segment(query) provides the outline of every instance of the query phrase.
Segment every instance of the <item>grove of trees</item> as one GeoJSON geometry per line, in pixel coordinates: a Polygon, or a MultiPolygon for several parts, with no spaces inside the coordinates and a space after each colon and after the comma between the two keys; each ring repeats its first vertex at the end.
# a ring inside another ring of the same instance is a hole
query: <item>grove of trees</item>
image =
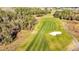
{"type": "Polygon", "coordinates": [[[65,10],[67,9],[63,10],[57,11],[53,14],[54,17],[62,19],[71,20],[78,20],[79,22],[79,11],[69,10],[65,10]]]}
{"type": "Polygon", "coordinates": [[[10,11],[7,11],[0,9],[0,43],[5,44],[7,44],[13,42],[15,40],[18,33],[19,32],[22,30],[26,29],[29,30],[33,30],[36,23],[37,23],[37,19],[34,19],[36,18],[32,15],[36,15],[38,17],[45,15],[51,12],[50,11],[50,10],[46,8],[41,9],[43,8],[27,8],[23,7],[19,7],[17,8],[13,8],[14,12],[10,11]]]}

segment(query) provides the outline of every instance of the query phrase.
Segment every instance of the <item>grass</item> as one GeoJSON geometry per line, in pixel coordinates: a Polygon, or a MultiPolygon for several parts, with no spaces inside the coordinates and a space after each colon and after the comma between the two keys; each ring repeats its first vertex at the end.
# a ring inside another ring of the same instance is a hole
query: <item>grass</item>
{"type": "Polygon", "coordinates": [[[36,26],[35,31],[36,31],[38,32],[34,35],[32,35],[32,36],[29,40],[29,41],[24,44],[21,48],[24,48],[24,50],[29,51],[44,51],[57,50],[66,50],[66,45],[67,47],[68,43],[69,45],[72,40],[72,37],[65,31],[62,25],[62,24],[61,20],[60,20],[56,18],[51,17],[53,16],[47,15],[43,17],[42,17],[39,22],[36,26]],[[54,32],[52,31],[60,31],[63,33],[61,35],[57,36],[53,36],[49,35],[50,32],[54,32]]]}

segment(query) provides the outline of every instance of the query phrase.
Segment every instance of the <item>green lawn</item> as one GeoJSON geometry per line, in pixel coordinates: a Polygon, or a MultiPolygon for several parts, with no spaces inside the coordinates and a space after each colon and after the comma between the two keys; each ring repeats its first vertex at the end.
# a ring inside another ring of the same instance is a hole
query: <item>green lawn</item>
{"type": "Polygon", "coordinates": [[[35,31],[37,31],[37,33],[33,35],[31,35],[31,37],[28,42],[24,44],[21,48],[24,48],[24,50],[29,51],[44,51],[57,50],[66,50],[66,45],[67,47],[72,40],[72,37],[65,31],[62,25],[62,24],[61,20],[60,20],[56,18],[51,17],[53,16],[48,15],[43,17],[42,17],[37,25],[36,24],[35,31]],[[50,32],[54,32],[52,31],[61,31],[62,33],[62,34],[57,36],[53,36],[49,35],[50,32]]]}

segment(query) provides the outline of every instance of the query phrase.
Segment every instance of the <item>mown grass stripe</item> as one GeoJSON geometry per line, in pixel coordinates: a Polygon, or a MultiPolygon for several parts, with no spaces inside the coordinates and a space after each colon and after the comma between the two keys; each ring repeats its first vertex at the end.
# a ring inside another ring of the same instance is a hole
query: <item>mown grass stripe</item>
{"type": "MultiPolygon", "coordinates": [[[[36,39],[36,38],[41,30],[39,30],[35,37],[33,39],[28,45],[26,49],[28,51],[34,43],[34,42],[36,39]]],[[[44,24],[40,27],[43,28],[43,25],[46,23],[42,23],[44,24]]]]}
{"type": "Polygon", "coordinates": [[[32,46],[31,50],[35,50],[35,46],[36,48],[38,46],[38,42],[39,44],[41,39],[42,39],[44,31],[43,32],[44,28],[47,28],[44,26],[46,23],[43,25],[43,27],[39,33],[36,38],[36,40],[32,46]]]}

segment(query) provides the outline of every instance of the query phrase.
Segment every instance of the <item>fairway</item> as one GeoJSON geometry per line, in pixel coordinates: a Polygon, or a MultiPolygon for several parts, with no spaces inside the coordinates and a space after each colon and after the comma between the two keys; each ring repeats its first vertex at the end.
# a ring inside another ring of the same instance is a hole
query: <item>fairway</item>
{"type": "Polygon", "coordinates": [[[29,51],[50,51],[55,50],[53,51],[58,50],[66,50],[66,48],[70,43],[72,41],[72,37],[65,31],[63,26],[61,20],[57,19],[58,18],[54,18],[51,16],[47,16],[49,15],[42,17],[37,25],[36,24],[35,31],[37,31],[36,34],[32,35],[34,34],[30,35],[33,37],[27,40],[29,41],[27,42],[23,45],[22,46],[21,48],[24,48],[24,50],[29,51]],[[61,35],[53,36],[48,34],[51,32],[53,32],[54,31],[61,31],[62,33],[61,35]]]}

